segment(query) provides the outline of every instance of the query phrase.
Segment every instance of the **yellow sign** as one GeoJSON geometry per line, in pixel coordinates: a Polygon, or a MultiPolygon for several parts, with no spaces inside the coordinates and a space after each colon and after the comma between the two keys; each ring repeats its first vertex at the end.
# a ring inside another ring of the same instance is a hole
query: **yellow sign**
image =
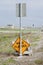
{"type": "MultiPolygon", "coordinates": [[[[20,40],[22,39],[18,38],[14,43],[15,44],[12,44],[13,49],[14,49],[18,52],[20,53],[20,40]]],[[[22,40],[22,54],[23,54],[25,50],[26,52],[26,49],[31,45],[24,40],[22,40]]]]}

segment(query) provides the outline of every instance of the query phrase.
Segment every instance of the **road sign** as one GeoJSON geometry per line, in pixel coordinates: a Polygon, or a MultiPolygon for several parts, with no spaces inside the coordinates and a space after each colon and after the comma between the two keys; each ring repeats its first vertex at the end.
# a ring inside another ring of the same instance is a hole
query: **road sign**
{"type": "Polygon", "coordinates": [[[21,4],[19,3],[20,4],[16,4],[16,15],[17,17],[21,17],[21,4]]]}
{"type": "Polygon", "coordinates": [[[26,15],[26,3],[22,3],[21,5],[21,3],[17,3],[16,6],[16,16],[19,17],[25,17],[26,15]]]}
{"type": "Polygon", "coordinates": [[[22,3],[22,17],[25,17],[26,15],[26,3],[22,3]]]}
{"type": "MultiPolygon", "coordinates": [[[[15,44],[12,44],[13,49],[15,49],[19,54],[20,52],[20,40],[22,39],[18,38],[14,43],[15,44]]],[[[29,43],[24,40],[22,40],[22,55],[26,50],[26,48],[27,50],[29,46],[30,48],[30,43],[29,43]]]]}
{"type": "Polygon", "coordinates": [[[12,45],[13,49],[14,49],[20,53],[20,38],[18,38],[12,45]]]}
{"type": "MultiPolygon", "coordinates": [[[[15,47],[15,43],[13,48],[15,48],[18,52],[20,52],[21,57],[22,56],[22,51],[21,51],[23,47],[22,47],[22,41],[24,41],[22,40],[22,32],[21,31],[22,30],[22,25],[21,25],[21,22],[22,22],[22,17],[25,17],[26,16],[26,3],[16,3],[16,16],[20,18],[19,20],[21,21],[18,22],[20,23],[20,39],[21,39],[21,41],[18,42],[19,43],[19,46],[18,47],[15,47]],[[20,49],[18,50],[18,49],[20,49]]],[[[17,44],[17,43],[16,43],[17,44]]],[[[17,46],[17,45],[16,46],[17,46]]],[[[23,50],[24,50],[24,49],[23,50]]]]}

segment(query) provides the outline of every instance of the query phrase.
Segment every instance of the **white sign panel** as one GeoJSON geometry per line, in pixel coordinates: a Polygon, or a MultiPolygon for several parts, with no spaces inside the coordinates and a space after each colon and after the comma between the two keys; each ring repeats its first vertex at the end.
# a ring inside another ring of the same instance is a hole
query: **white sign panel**
{"type": "Polygon", "coordinates": [[[26,15],[26,4],[24,2],[22,5],[22,17],[25,17],[26,15]]]}
{"type": "Polygon", "coordinates": [[[20,4],[16,4],[16,15],[17,17],[21,17],[21,4],[19,3],[20,4]]]}
{"type": "Polygon", "coordinates": [[[16,5],[16,16],[18,17],[22,17],[20,16],[25,17],[26,15],[26,3],[21,3],[23,4],[19,3],[17,4],[16,5]]]}

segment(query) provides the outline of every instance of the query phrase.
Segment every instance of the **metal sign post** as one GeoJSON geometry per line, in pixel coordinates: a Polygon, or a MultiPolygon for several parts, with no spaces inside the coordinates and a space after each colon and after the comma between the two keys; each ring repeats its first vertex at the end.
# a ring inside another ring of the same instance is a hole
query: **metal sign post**
{"type": "Polygon", "coordinates": [[[22,56],[22,22],[21,24],[22,20],[21,22],[22,18],[21,20],[22,15],[21,11],[22,13],[22,6],[23,5],[19,4],[19,14],[20,22],[19,20],[20,28],[20,56],[22,56]]]}
{"type": "Polygon", "coordinates": [[[16,16],[20,18],[19,22],[20,26],[20,56],[22,56],[22,26],[21,21],[22,23],[21,19],[22,20],[21,18],[26,16],[26,3],[22,3],[21,5],[21,3],[17,3],[16,6],[16,16]]]}

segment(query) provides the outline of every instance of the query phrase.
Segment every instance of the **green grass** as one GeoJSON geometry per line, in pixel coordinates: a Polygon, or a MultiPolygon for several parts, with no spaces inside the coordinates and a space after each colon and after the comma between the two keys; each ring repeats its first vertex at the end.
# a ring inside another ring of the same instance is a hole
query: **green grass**
{"type": "MultiPolygon", "coordinates": [[[[12,49],[11,42],[19,37],[19,32],[18,34],[16,33],[0,33],[0,52],[3,52],[10,53],[15,51],[12,49]]],[[[37,43],[33,43],[35,42],[39,40],[40,40],[40,36],[36,36],[35,38],[35,34],[32,33],[30,34],[25,33],[27,34],[22,36],[24,40],[27,38],[26,35],[28,35],[28,41],[29,39],[31,41],[32,39],[32,43],[31,46],[37,46],[37,43]]]]}
{"type": "MultiPolygon", "coordinates": [[[[32,33],[39,31],[38,27],[37,29],[35,28],[28,28],[26,29],[22,29],[22,32],[26,33],[29,32],[34,32],[32,33]]],[[[20,29],[15,28],[11,29],[13,28],[0,28],[0,31],[19,31],[20,33],[20,29]]]]}
{"type": "Polygon", "coordinates": [[[15,51],[13,50],[11,45],[10,42],[6,42],[4,43],[5,42],[1,43],[0,48],[0,52],[7,53],[11,53],[15,51]]]}
{"type": "Polygon", "coordinates": [[[42,64],[43,64],[43,60],[39,59],[35,60],[35,63],[39,65],[42,64]]]}
{"type": "Polygon", "coordinates": [[[37,43],[32,43],[31,46],[34,47],[38,45],[37,43]]]}
{"type": "Polygon", "coordinates": [[[10,58],[6,61],[10,63],[15,63],[16,61],[12,58],[10,58]]]}
{"type": "Polygon", "coordinates": [[[41,47],[41,48],[36,51],[38,52],[43,52],[43,47],[41,47]]]}
{"type": "Polygon", "coordinates": [[[16,64],[16,61],[11,57],[11,58],[6,59],[8,60],[4,60],[0,62],[1,64],[2,65],[7,65],[14,64],[12,65],[16,64]]]}
{"type": "Polygon", "coordinates": [[[0,28],[0,31],[8,31],[6,30],[11,31],[19,31],[19,29],[13,28],[15,29],[9,28],[0,28]]]}
{"type": "Polygon", "coordinates": [[[13,39],[19,36],[19,32],[18,34],[16,33],[4,33],[6,34],[2,33],[0,35],[0,42],[3,41],[8,41],[8,39],[11,40],[9,39],[13,39]]]}
{"type": "MultiPolygon", "coordinates": [[[[11,42],[19,37],[19,33],[0,33],[0,53],[6,53],[6,54],[11,54],[15,52],[15,50],[12,47],[11,42]]],[[[23,36],[22,36],[24,40],[26,40],[28,35],[28,40],[31,41],[32,43],[31,45],[32,47],[37,46],[37,43],[35,43],[40,40],[40,35],[36,35],[37,33],[35,33],[35,31],[38,31],[34,29],[35,30],[31,29],[31,30],[22,30],[22,32],[26,33],[26,34],[23,34],[23,36]],[[26,32],[31,32],[30,34],[27,34],[26,32]],[[32,32],[34,32],[33,34],[32,32]],[[35,34],[34,33],[35,33],[35,34]],[[32,41],[31,40],[32,40],[32,41]]],[[[5,58],[5,60],[1,59],[4,58],[3,56],[2,57],[0,56],[0,65],[9,65],[11,64],[14,65],[17,62],[11,57],[7,59],[5,58]]],[[[7,29],[5,28],[5,29],[0,29],[0,32],[2,30],[2,31],[5,31],[8,30],[8,31],[19,31],[17,29],[7,29]]],[[[42,60],[41,61],[40,60],[35,60],[35,62],[36,64],[42,64],[42,60]]],[[[7,55],[9,57],[9,56],[7,55]]],[[[5,56],[6,56],[6,55],[5,56]]]]}
{"type": "MultiPolygon", "coordinates": [[[[19,36],[19,34],[15,33],[7,33],[3,34],[5,33],[0,33],[0,52],[8,52],[10,53],[14,51],[11,46],[11,42],[15,39],[17,39],[19,36]],[[6,51],[4,51],[4,50],[5,50],[6,51]]],[[[40,40],[40,36],[36,36],[35,38],[35,35],[31,33],[32,34],[29,34],[23,35],[23,39],[26,39],[27,38],[26,35],[28,35],[28,41],[29,39],[31,41],[32,39],[32,43],[31,46],[37,46],[37,43],[34,43],[39,40],[40,40]]]]}

